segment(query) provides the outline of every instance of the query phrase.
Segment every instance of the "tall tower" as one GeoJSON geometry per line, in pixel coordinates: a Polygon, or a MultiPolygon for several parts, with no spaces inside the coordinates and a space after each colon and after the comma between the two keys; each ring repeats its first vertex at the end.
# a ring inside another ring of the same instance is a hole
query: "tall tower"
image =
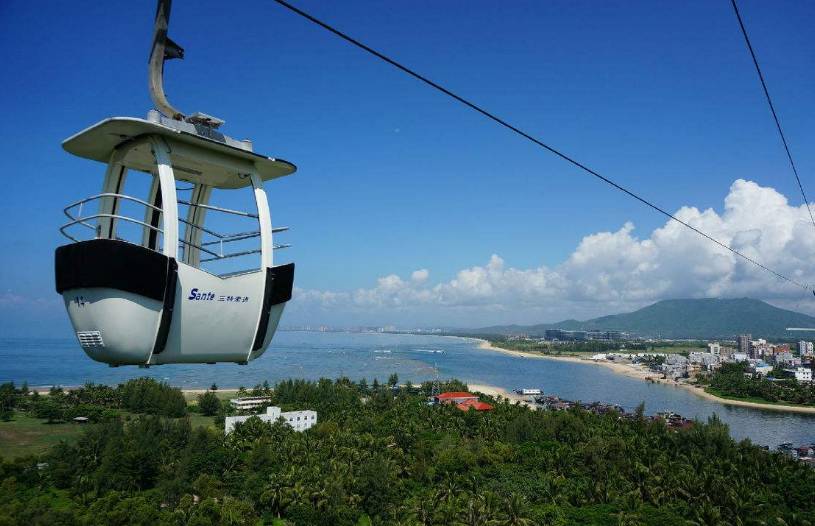
{"type": "Polygon", "coordinates": [[[440,393],[440,388],[439,371],[437,367],[436,362],[434,362],[434,370],[435,374],[432,385],[431,394],[432,397],[437,397],[440,393]]]}
{"type": "Polygon", "coordinates": [[[745,335],[738,335],[738,352],[743,353],[752,358],[750,345],[751,337],[750,333],[745,335]]]}

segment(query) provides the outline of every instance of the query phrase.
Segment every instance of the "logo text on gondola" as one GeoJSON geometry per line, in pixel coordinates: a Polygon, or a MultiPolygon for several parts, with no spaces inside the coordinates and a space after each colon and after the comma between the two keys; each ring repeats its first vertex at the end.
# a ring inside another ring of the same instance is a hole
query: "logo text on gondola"
{"type": "Polygon", "coordinates": [[[249,296],[233,295],[217,295],[213,292],[209,291],[202,292],[197,288],[192,288],[187,300],[191,301],[217,301],[224,302],[245,303],[249,301],[249,296]]]}
{"type": "Polygon", "coordinates": [[[187,299],[189,300],[202,301],[211,301],[215,298],[215,294],[211,292],[199,292],[199,288],[193,288],[190,292],[190,294],[187,299]]]}

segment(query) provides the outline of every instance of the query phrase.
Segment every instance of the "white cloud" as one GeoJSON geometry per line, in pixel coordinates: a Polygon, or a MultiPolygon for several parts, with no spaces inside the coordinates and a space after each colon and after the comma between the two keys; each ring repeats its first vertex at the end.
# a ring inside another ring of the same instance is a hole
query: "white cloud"
{"type": "MultiPolygon", "coordinates": [[[[429,284],[429,270],[416,270],[407,281],[393,274],[378,279],[375,287],[348,292],[298,291],[293,308],[305,314],[315,310],[341,308],[361,319],[368,315],[373,323],[385,320],[399,321],[404,313],[411,312],[416,323],[480,325],[486,323],[552,321],[569,316],[589,316],[631,309],[665,298],[690,297],[758,297],[785,306],[812,311],[808,302],[800,303],[805,291],[787,284],[674,221],[668,221],[644,240],[635,236],[633,223],[628,222],[616,231],[595,233],[584,237],[567,260],[552,268],[542,266],[523,270],[509,266],[497,255],[492,255],[486,264],[461,270],[448,282],[429,284]]],[[[723,213],[684,206],[674,214],[682,220],[765,265],[804,284],[813,281],[812,263],[815,259],[815,232],[805,206],[790,206],[785,197],[774,189],[739,179],[733,183],[725,200],[723,213]]]]}
{"type": "Polygon", "coordinates": [[[429,271],[426,269],[421,269],[413,272],[411,278],[414,282],[418,283],[422,283],[426,282],[429,276],[429,271]]]}

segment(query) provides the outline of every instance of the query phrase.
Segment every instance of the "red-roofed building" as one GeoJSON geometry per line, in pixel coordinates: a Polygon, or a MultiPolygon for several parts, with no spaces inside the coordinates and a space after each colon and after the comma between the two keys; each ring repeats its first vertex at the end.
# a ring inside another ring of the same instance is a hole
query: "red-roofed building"
{"type": "Polygon", "coordinates": [[[478,396],[468,392],[446,392],[438,395],[433,398],[436,403],[459,404],[469,400],[476,401],[478,400],[478,396]]]}
{"type": "Polygon", "coordinates": [[[489,411],[493,410],[493,406],[491,404],[475,400],[468,399],[463,402],[456,404],[457,408],[463,411],[467,411],[471,408],[477,411],[489,411]]]}
{"type": "Polygon", "coordinates": [[[493,409],[493,406],[487,403],[478,401],[478,396],[468,392],[446,392],[434,397],[434,403],[453,404],[460,410],[467,411],[471,408],[477,411],[489,411],[493,409]]]}

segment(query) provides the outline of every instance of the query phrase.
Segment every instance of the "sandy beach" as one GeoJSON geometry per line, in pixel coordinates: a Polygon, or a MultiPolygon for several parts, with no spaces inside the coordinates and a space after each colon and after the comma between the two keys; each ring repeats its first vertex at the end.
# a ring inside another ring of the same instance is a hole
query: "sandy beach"
{"type": "Polygon", "coordinates": [[[553,360],[584,364],[588,364],[602,366],[610,369],[619,374],[643,380],[651,380],[655,382],[664,383],[661,379],[657,378],[653,373],[637,365],[616,363],[605,360],[592,360],[588,358],[583,358],[575,356],[555,356],[504,349],[499,347],[492,346],[489,341],[476,339],[479,343],[479,348],[502,353],[521,358],[553,360]]]}
{"type": "MultiPolygon", "coordinates": [[[[194,389],[182,388],[180,389],[183,393],[190,394],[202,394],[210,391],[210,389],[194,389]]],[[[220,393],[237,393],[239,389],[231,388],[220,388],[211,392],[220,393]]]]}
{"type": "MultiPolygon", "coordinates": [[[[676,382],[663,379],[658,377],[653,373],[640,366],[633,364],[616,363],[605,360],[594,360],[573,356],[553,356],[505,349],[491,345],[489,341],[477,338],[472,339],[479,342],[479,348],[527,359],[539,359],[564,361],[589,365],[596,365],[608,368],[619,374],[643,380],[684,389],[706,399],[727,405],[756,408],[757,409],[808,414],[815,414],[815,407],[810,407],[770,404],[730,399],[719,397],[707,392],[703,388],[683,382],[676,382]]],[[[498,389],[490,386],[478,386],[491,389],[498,389]]],[[[487,394],[491,394],[486,391],[481,391],[487,394]]]]}

